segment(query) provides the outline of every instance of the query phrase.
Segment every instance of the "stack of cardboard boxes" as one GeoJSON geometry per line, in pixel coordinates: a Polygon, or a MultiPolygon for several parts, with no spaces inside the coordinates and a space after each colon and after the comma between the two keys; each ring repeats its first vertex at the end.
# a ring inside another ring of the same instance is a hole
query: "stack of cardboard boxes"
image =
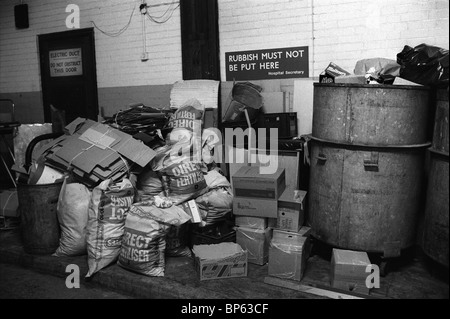
{"type": "Polygon", "coordinates": [[[297,280],[301,280],[305,267],[306,260],[309,256],[310,244],[308,237],[310,233],[310,228],[304,226],[304,210],[306,191],[295,190],[286,187],[285,168],[279,168],[272,174],[260,174],[259,166],[247,166],[240,168],[232,177],[234,194],[233,209],[236,227],[236,241],[248,254],[248,262],[260,265],[268,264],[268,274],[282,278],[297,280]]]}
{"type": "Polygon", "coordinates": [[[248,262],[259,265],[263,265],[268,262],[269,254],[269,246],[272,235],[272,229],[276,222],[278,205],[278,199],[286,187],[285,169],[279,167],[274,174],[260,174],[260,167],[256,166],[243,166],[232,177],[234,195],[233,204],[233,214],[235,215],[236,233],[236,241],[242,248],[247,250],[248,254],[248,262]]]}
{"type": "Polygon", "coordinates": [[[309,257],[311,246],[309,238],[310,232],[310,228],[302,225],[304,224],[304,209],[307,192],[298,190],[292,190],[286,189],[278,200],[278,210],[277,223],[276,227],[273,231],[273,237],[270,244],[269,253],[269,261],[268,274],[271,276],[299,281],[302,279],[306,266],[306,261],[309,257]]]}

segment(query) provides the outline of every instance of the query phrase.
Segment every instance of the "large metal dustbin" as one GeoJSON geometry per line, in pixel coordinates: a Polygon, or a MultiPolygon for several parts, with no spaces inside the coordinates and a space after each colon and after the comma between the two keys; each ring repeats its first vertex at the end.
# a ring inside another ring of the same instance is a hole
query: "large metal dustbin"
{"type": "Polygon", "coordinates": [[[326,84],[314,83],[313,126],[309,194],[309,217],[313,234],[318,239],[330,245],[346,249],[383,253],[384,257],[398,257],[402,250],[411,247],[416,243],[417,223],[422,201],[425,151],[431,143],[427,142],[427,121],[429,97],[429,90],[423,87],[409,86],[343,84],[326,84]]]}

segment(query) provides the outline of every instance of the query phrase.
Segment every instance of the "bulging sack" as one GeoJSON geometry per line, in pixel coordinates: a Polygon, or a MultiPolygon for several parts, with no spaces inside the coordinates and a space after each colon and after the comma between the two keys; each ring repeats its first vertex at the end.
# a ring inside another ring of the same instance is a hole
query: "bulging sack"
{"type": "Polygon", "coordinates": [[[174,149],[170,146],[167,146],[158,150],[158,153],[152,161],[152,170],[158,173],[158,175],[161,179],[164,192],[164,196],[168,197],[176,205],[180,204],[184,202],[199,196],[207,191],[207,184],[203,173],[206,169],[206,167],[203,163],[191,159],[188,153],[179,155],[174,153],[174,149]]]}
{"type": "Polygon", "coordinates": [[[166,129],[170,130],[166,137],[166,143],[173,144],[182,141],[187,141],[191,142],[195,139],[201,141],[201,134],[203,127],[203,123],[205,108],[197,99],[189,99],[172,114],[166,125],[166,129]]]}
{"type": "Polygon", "coordinates": [[[181,208],[174,206],[163,208],[156,207],[154,201],[144,201],[132,205],[126,218],[124,235],[118,261],[118,265],[126,269],[149,276],[164,276],[165,264],[166,235],[172,226],[179,226],[190,220],[190,216],[181,208]]]}
{"type": "Polygon", "coordinates": [[[225,176],[222,175],[219,171],[214,169],[210,171],[204,176],[208,187],[208,191],[195,199],[196,202],[201,210],[207,211],[207,215],[203,220],[205,225],[211,225],[220,221],[224,220],[227,214],[232,211],[233,198],[234,198],[231,185],[225,176]]]}
{"type": "Polygon", "coordinates": [[[90,269],[85,277],[89,277],[103,268],[116,261],[120,251],[124,231],[125,219],[130,207],[133,204],[135,192],[131,181],[127,179],[123,179],[123,181],[118,183],[114,183],[110,180],[106,180],[99,185],[93,190],[89,207],[89,214],[87,232],[88,265],[90,269]]]}
{"type": "Polygon", "coordinates": [[[91,196],[91,192],[85,185],[78,183],[69,183],[68,181],[69,177],[65,177],[60,193],[57,206],[57,215],[61,230],[60,242],[59,246],[53,255],[58,257],[63,256],[74,256],[86,254],[86,230],[88,222],[89,205],[91,196]]]}

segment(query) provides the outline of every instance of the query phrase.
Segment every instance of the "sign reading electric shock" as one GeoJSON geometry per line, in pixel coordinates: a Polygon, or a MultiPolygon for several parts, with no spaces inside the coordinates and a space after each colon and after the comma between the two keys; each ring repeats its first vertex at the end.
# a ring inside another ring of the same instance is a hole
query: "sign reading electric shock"
{"type": "Polygon", "coordinates": [[[52,77],[67,76],[82,75],[82,63],[81,48],[75,48],[73,49],[67,49],[61,50],[49,51],[49,56],[50,76],[52,77]]]}
{"type": "Polygon", "coordinates": [[[298,47],[260,50],[251,51],[229,52],[225,53],[226,61],[226,80],[231,81],[271,79],[290,78],[298,78],[309,77],[308,46],[298,47]]]}

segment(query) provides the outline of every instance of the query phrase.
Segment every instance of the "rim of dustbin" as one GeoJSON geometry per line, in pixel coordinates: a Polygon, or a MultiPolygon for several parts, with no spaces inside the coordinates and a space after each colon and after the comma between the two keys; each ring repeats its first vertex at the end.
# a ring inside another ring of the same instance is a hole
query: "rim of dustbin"
{"type": "Polygon", "coordinates": [[[382,84],[370,84],[348,83],[325,83],[315,82],[314,84],[313,82],[314,87],[333,87],[356,88],[361,88],[384,89],[399,89],[418,90],[422,90],[427,91],[431,89],[429,86],[424,86],[419,84],[417,85],[404,85],[382,84]]]}

